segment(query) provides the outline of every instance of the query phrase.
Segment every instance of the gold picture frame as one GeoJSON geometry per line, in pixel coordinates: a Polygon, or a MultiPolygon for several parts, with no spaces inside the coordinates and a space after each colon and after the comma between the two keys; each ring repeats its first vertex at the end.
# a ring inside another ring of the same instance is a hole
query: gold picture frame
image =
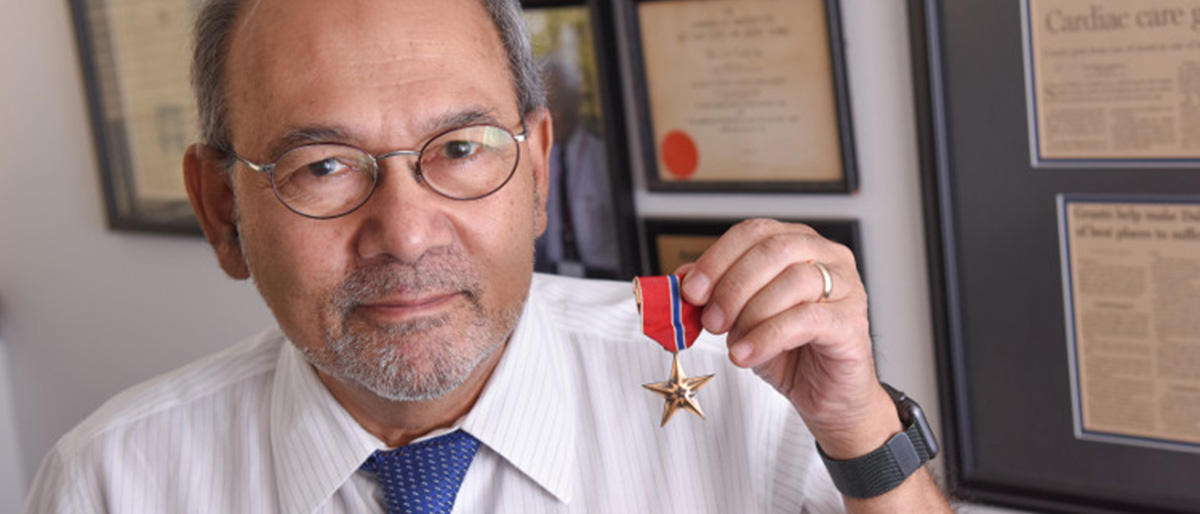
{"type": "Polygon", "coordinates": [[[196,139],[196,110],[188,79],[191,29],[194,17],[192,2],[185,0],[163,0],[156,2],[132,0],[70,0],[86,86],[95,146],[103,187],[108,225],[116,230],[200,235],[200,230],[186,195],[181,164],[186,147],[196,139]]]}

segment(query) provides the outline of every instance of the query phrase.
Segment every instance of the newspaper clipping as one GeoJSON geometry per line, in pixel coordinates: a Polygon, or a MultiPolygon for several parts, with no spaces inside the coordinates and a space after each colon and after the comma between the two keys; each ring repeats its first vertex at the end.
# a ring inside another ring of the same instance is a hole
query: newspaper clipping
{"type": "Polygon", "coordinates": [[[1025,0],[1026,48],[1033,164],[1052,165],[1074,160],[1102,160],[1144,161],[1147,166],[1200,159],[1200,0],[1025,0]]]}
{"type": "Polygon", "coordinates": [[[1200,197],[1183,201],[1138,198],[1094,200],[1068,197],[1060,200],[1063,218],[1064,269],[1068,287],[1067,310],[1073,335],[1070,345],[1075,383],[1077,430],[1082,436],[1109,435],[1133,444],[1170,443],[1190,451],[1200,451],[1200,197]]]}

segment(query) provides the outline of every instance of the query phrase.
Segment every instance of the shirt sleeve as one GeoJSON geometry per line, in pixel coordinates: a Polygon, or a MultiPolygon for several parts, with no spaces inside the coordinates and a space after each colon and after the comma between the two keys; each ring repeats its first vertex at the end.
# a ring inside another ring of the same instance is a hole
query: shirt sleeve
{"type": "Polygon", "coordinates": [[[77,464],[66,459],[61,449],[56,446],[48,454],[41,465],[26,499],[23,512],[29,514],[105,513],[106,509],[100,504],[98,491],[94,489],[95,480],[85,479],[77,464]]]}
{"type": "Polygon", "coordinates": [[[845,509],[842,497],[834,485],[817,452],[814,439],[798,415],[785,400],[784,412],[777,414],[774,420],[777,428],[767,439],[773,447],[768,453],[769,512],[776,514],[844,514],[845,509]]]}

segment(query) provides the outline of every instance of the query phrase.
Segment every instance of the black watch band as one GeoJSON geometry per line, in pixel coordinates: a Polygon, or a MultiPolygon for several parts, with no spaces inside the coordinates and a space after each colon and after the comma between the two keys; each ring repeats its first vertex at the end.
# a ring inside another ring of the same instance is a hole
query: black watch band
{"type": "Polygon", "coordinates": [[[837,489],[848,497],[864,499],[881,495],[900,485],[914,472],[938,454],[938,446],[919,406],[902,393],[887,385],[882,384],[895,402],[901,419],[905,426],[905,430],[895,435],[879,448],[865,455],[849,460],[836,460],[828,457],[818,443],[817,449],[837,489]]]}

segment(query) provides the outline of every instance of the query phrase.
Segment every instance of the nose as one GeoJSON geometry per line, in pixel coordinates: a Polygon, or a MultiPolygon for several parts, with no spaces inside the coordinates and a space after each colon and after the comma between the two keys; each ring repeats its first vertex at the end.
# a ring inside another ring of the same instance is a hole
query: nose
{"type": "Polygon", "coordinates": [[[405,263],[415,263],[428,251],[452,244],[454,237],[453,226],[444,209],[450,201],[421,184],[415,170],[416,159],[410,153],[379,161],[378,183],[372,197],[359,211],[361,222],[356,244],[359,257],[365,260],[389,257],[405,263]]]}

